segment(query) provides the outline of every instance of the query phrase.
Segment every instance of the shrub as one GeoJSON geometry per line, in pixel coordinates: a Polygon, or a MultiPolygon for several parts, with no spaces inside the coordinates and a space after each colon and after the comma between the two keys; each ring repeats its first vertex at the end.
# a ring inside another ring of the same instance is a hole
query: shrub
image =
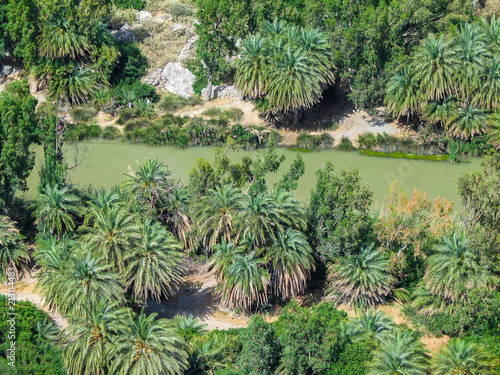
{"type": "Polygon", "coordinates": [[[196,94],[187,98],[187,105],[191,106],[202,105],[204,104],[203,100],[200,95],[196,95],[196,94]]]}
{"type": "Polygon", "coordinates": [[[121,134],[120,130],[117,127],[113,126],[106,126],[102,132],[102,137],[105,139],[114,139],[118,138],[121,134]]]}
{"type": "Polygon", "coordinates": [[[376,137],[373,133],[365,132],[363,133],[358,135],[358,137],[357,141],[360,149],[363,149],[372,150],[376,147],[378,142],[376,137]]]}
{"type": "Polygon", "coordinates": [[[119,117],[116,122],[117,124],[122,125],[131,120],[132,119],[139,117],[139,114],[136,108],[132,107],[133,108],[127,108],[121,111],[119,117]]]}
{"type": "Polygon", "coordinates": [[[160,124],[163,126],[172,125],[181,126],[190,121],[190,117],[186,116],[182,117],[173,115],[173,114],[168,113],[156,120],[156,123],[160,124]]]}
{"type": "Polygon", "coordinates": [[[144,128],[150,126],[151,124],[147,119],[139,118],[141,119],[136,119],[128,121],[125,125],[124,129],[127,133],[127,131],[131,131],[137,128],[144,128]]]}
{"type": "Polygon", "coordinates": [[[163,98],[158,105],[159,108],[164,111],[168,112],[172,112],[180,109],[188,105],[187,99],[183,97],[176,95],[172,94],[168,94],[163,97],[163,98]]]}
{"type": "Polygon", "coordinates": [[[318,147],[319,145],[315,136],[306,132],[301,132],[298,136],[296,140],[295,146],[298,148],[303,149],[313,149],[318,147]]]}
{"type": "Polygon", "coordinates": [[[337,149],[341,150],[342,151],[351,151],[355,150],[355,148],[352,143],[350,139],[345,136],[344,135],[341,139],[341,141],[337,147],[337,149]]]}
{"type": "Polygon", "coordinates": [[[147,67],[147,60],[139,48],[136,43],[117,42],[120,54],[120,58],[110,77],[110,83],[114,86],[125,84],[132,84],[138,81],[141,77],[145,75],[147,67]]]}
{"type": "Polygon", "coordinates": [[[86,122],[90,120],[91,118],[95,117],[97,112],[93,108],[77,107],[70,111],[70,115],[73,120],[78,123],[82,122],[86,122]]]}
{"type": "Polygon", "coordinates": [[[113,3],[117,8],[125,9],[132,8],[136,10],[143,10],[146,4],[144,1],[140,0],[114,0],[113,3]]]}
{"type": "Polygon", "coordinates": [[[202,115],[209,117],[215,117],[219,116],[222,112],[222,109],[217,107],[211,107],[213,108],[209,108],[202,112],[202,115]]]}
{"type": "Polygon", "coordinates": [[[120,29],[126,22],[131,24],[135,21],[136,13],[133,9],[128,8],[122,9],[124,8],[118,8],[117,6],[113,6],[110,11],[107,17],[107,24],[113,29],[120,29]]]}
{"type": "Polygon", "coordinates": [[[320,146],[323,148],[328,148],[334,145],[334,138],[328,133],[323,133],[319,136],[320,146]]]}
{"type": "Polygon", "coordinates": [[[105,89],[101,89],[99,90],[95,90],[92,94],[92,103],[94,107],[98,110],[103,109],[104,106],[109,103],[109,102],[111,98],[111,93],[109,90],[105,89]]]}
{"type": "Polygon", "coordinates": [[[225,142],[225,137],[216,127],[207,124],[207,122],[200,118],[193,118],[189,124],[186,128],[186,132],[189,137],[189,141],[190,145],[198,146],[197,145],[203,146],[208,145],[221,144],[225,142]]]}
{"type": "Polygon", "coordinates": [[[243,116],[243,110],[234,107],[225,109],[217,107],[213,107],[206,110],[201,114],[210,117],[215,117],[220,120],[228,122],[230,121],[237,122],[241,120],[243,116]]]}
{"type": "Polygon", "coordinates": [[[157,115],[155,110],[152,104],[147,102],[147,100],[141,99],[138,100],[133,103],[135,107],[140,116],[149,120],[155,119],[157,115]]]}
{"type": "Polygon", "coordinates": [[[101,107],[102,111],[114,117],[121,113],[123,109],[123,107],[114,97],[110,98],[108,102],[101,107]]]}
{"type": "Polygon", "coordinates": [[[333,131],[338,129],[339,127],[339,123],[335,121],[326,121],[323,123],[323,127],[327,130],[329,130],[333,131]]]}
{"type": "Polygon", "coordinates": [[[171,4],[168,9],[174,20],[176,20],[180,17],[185,17],[193,15],[193,9],[187,5],[176,2],[176,3],[171,4]]]}
{"type": "Polygon", "coordinates": [[[241,120],[243,116],[243,112],[240,108],[232,107],[230,108],[225,109],[219,117],[221,119],[226,119],[229,121],[237,122],[241,120]]]}
{"type": "Polygon", "coordinates": [[[95,123],[87,124],[81,123],[83,124],[74,125],[69,128],[66,133],[65,138],[67,142],[77,142],[97,138],[101,135],[102,130],[100,126],[95,123]]]}

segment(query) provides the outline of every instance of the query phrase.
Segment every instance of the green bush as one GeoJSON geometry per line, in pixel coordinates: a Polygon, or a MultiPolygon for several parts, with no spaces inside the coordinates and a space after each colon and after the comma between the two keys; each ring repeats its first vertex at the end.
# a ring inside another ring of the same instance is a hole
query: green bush
{"type": "Polygon", "coordinates": [[[70,115],[73,120],[78,123],[82,122],[86,122],[95,117],[97,113],[95,109],[86,107],[76,107],[70,111],[70,115]]]}
{"type": "Polygon", "coordinates": [[[344,135],[341,139],[341,141],[337,147],[337,149],[341,150],[342,151],[351,151],[355,150],[355,148],[352,143],[350,139],[345,136],[344,135]]]}
{"type": "Polygon", "coordinates": [[[97,138],[101,135],[102,130],[100,126],[95,123],[86,124],[82,123],[80,124],[74,125],[69,128],[66,133],[65,139],[69,142],[77,142],[97,138]]]}
{"type": "Polygon", "coordinates": [[[136,10],[143,10],[146,4],[144,1],[140,0],[113,0],[112,3],[118,8],[124,9],[131,8],[132,8],[136,10]]]}
{"type": "Polygon", "coordinates": [[[127,108],[121,111],[116,123],[120,125],[123,125],[133,119],[139,117],[139,113],[136,108],[132,107],[133,108],[127,108]]]}
{"type": "Polygon", "coordinates": [[[106,126],[102,132],[102,137],[109,140],[118,138],[121,134],[120,130],[117,127],[113,126],[106,126]]]}
{"type": "Polygon", "coordinates": [[[316,148],[320,145],[317,142],[317,138],[313,135],[307,132],[301,132],[298,136],[295,143],[295,146],[300,149],[306,149],[311,150],[316,148]]]}
{"type": "Polygon", "coordinates": [[[147,119],[141,118],[139,119],[134,119],[127,122],[125,124],[124,130],[127,131],[131,131],[137,128],[144,128],[149,126],[152,124],[147,119]]]}
{"type": "Polygon", "coordinates": [[[373,150],[376,145],[378,144],[376,136],[372,133],[366,132],[363,133],[358,135],[358,139],[357,139],[360,150],[361,149],[373,150]]]}
{"type": "Polygon", "coordinates": [[[58,348],[57,343],[49,339],[44,333],[49,332],[56,338],[60,331],[53,323],[45,312],[38,309],[31,302],[23,301],[17,301],[15,305],[16,321],[15,327],[16,341],[16,356],[14,369],[8,365],[8,360],[6,357],[7,350],[10,346],[10,339],[6,336],[9,330],[8,313],[10,312],[6,297],[0,294],[0,314],[3,318],[0,322],[0,350],[3,355],[0,356],[0,373],[7,375],[49,374],[54,375],[65,375],[66,373],[62,359],[62,350],[58,348]]]}
{"type": "Polygon", "coordinates": [[[181,17],[185,17],[193,15],[193,10],[190,6],[176,2],[176,3],[171,4],[168,9],[174,20],[176,20],[181,17]]]}
{"type": "Polygon", "coordinates": [[[209,117],[216,117],[222,114],[222,109],[218,107],[213,107],[207,109],[202,112],[202,115],[209,117]]]}
{"type": "Polygon", "coordinates": [[[130,85],[138,81],[145,75],[147,67],[147,60],[139,48],[136,43],[117,42],[120,54],[120,58],[111,75],[110,82],[113,86],[117,86],[125,84],[130,85]]]}
{"type": "Polygon", "coordinates": [[[182,108],[188,105],[187,99],[183,97],[177,95],[171,94],[166,94],[161,100],[158,105],[159,108],[164,111],[169,112],[173,112],[182,108]]]}
{"type": "Polygon", "coordinates": [[[240,121],[243,116],[243,112],[241,109],[233,107],[225,109],[217,107],[213,107],[206,110],[202,112],[202,115],[209,117],[214,117],[222,121],[229,122],[229,121],[236,122],[240,121]]]}

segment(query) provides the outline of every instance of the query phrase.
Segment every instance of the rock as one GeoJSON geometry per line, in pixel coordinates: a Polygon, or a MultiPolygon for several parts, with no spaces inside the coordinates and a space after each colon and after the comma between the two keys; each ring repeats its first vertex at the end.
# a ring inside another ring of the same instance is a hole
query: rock
{"type": "Polygon", "coordinates": [[[176,31],[181,30],[186,28],[186,26],[180,23],[175,23],[172,28],[172,31],[176,31]]]}
{"type": "Polygon", "coordinates": [[[125,41],[135,41],[136,39],[134,31],[130,24],[126,23],[114,34],[117,39],[125,41]]]}
{"type": "Polygon", "coordinates": [[[195,57],[193,56],[192,56],[196,47],[196,42],[198,38],[198,35],[196,35],[190,38],[189,38],[185,45],[180,52],[178,56],[179,61],[181,61],[189,57],[195,57]]]}
{"type": "Polygon", "coordinates": [[[180,63],[169,62],[162,71],[162,75],[165,81],[163,85],[163,89],[180,96],[188,97],[194,94],[193,87],[196,78],[195,75],[186,68],[182,67],[180,63]]]}
{"type": "Polygon", "coordinates": [[[146,83],[154,87],[159,87],[159,88],[164,84],[165,80],[164,76],[162,74],[163,69],[162,68],[158,68],[153,71],[147,75],[144,79],[145,83],[146,83]]]}
{"type": "MultiPolygon", "coordinates": [[[[235,99],[242,100],[243,96],[241,92],[233,85],[223,85],[221,86],[213,86],[212,89],[212,99],[223,98],[230,98],[235,99]]],[[[202,97],[207,98],[207,88],[205,88],[201,90],[202,97]]]]}
{"type": "Polygon", "coordinates": [[[151,13],[148,12],[144,10],[142,10],[138,12],[138,22],[142,22],[147,19],[151,19],[152,17],[151,13]]]}
{"type": "Polygon", "coordinates": [[[0,65],[0,79],[3,78],[7,78],[7,77],[19,74],[21,70],[18,67],[7,64],[2,64],[4,65],[0,65]]]}

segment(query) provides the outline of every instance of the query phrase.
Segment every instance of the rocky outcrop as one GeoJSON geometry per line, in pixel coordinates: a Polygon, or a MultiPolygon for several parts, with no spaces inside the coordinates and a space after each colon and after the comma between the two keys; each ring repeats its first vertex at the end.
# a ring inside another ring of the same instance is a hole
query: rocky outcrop
{"type": "MultiPolygon", "coordinates": [[[[235,99],[242,100],[243,97],[241,92],[233,85],[222,85],[220,86],[213,86],[212,91],[212,99],[221,98],[230,98],[235,99]]],[[[202,97],[206,98],[207,96],[207,88],[205,88],[201,91],[202,97]]]]}
{"type": "Polygon", "coordinates": [[[20,69],[14,66],[13,66],[6,64],[4,65],[0,65],[0,79],[5,78],[6,78],[11,75],[15,75],[19,73],[20,71],[20,69]]]}
{"type": "Polygon", "coordinates": [[[150,73],[145,79],[145,82],[163,91],[167,91],[183,97],[188,97],[194,94],[193,88],[193,84],[196,78],[192,72],[185,68],[179,63],[169,62],[163,69],[159,68],[150,73]]]}
{"type": "Polygon", "coordinates": [[[137,15],[138,21],[138,22],[142,22],[147,19],[152,19],[152,15],[148,11],[142,10],[138,12],[138,17],[137,15]]]}
{"type": "Polygon", "coordinates": [[[180,52],[178,56],[179,61],[182,61],[187,58],[194,57],[194,55],[196,47],[196,42],[198,38],[198,35],[192,36],[194,37],[189,38],[185,45],[180,52]]]}
{"type": "Polygon", "coordinates": [[[126,22],[125,23],[115,34],[114,34],[117,39],[125,41],[135,41],[136,39],[134,31],[131,25],[126,22]]]}

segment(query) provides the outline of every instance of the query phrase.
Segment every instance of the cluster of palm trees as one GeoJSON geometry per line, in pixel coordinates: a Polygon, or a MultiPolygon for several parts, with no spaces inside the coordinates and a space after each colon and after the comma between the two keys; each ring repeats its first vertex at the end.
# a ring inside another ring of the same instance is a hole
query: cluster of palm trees
{"type": "Polygon", "coordinates": [[[300,202],[296,200],[291,192],[277,189],[252,195],[245,194],[230,184],[226,184],[209,190],[196,206],[194,216],[195,223],[199,223],[198,236],[208,255],[213,253],[210,261],[214,274],[221,285],[222,300],[226,305],[251,310],[267,302],[269,294],[286,299],[304,292],[315,264],[311,248],[303,232],[306,228],[306,213],[300,202]]]}
{"type": "Polygon", "coordinates": [[[331,47],[325,34],[316,29],[294,26],[277,19],[272,22],[266,22],[260,33],[246,38],[242,43],[241,57],[236,62],[236,84],[243,94],[251,98],[265,100],[266,105],[262,108],[267,112],[284,113],[293,113],[297,123],[299,111],[309,108],[320,100],[326,87],[334,82],[331,47]]]}
{"type": "Polygon", "coordinates": [[[426,349],[416,333],[410,330],[402,328],[383,312],[371,309],[358,311],[358,315],[343,325],[343,334],[347,340],[364,343],[373,350],[373,358],[368,364],[368,375],[380,375],[401,374],[424,375],[431,373],[435,375],[470,374],[492,375],[498,373],[500,366],[500,361],[479,345],[459,339],[451,339],[431,361],[426,349]]]}
{"type": "Polygon", "coordinates": [[[431,125],[440,125],[452,136],[467,139],[490,131],[495,140],[499,140],[500,126],[496,112],[500,107],[500,26],[500,19],[493,16],[489,22],[484,19],[479,22],[464,24],[448,35],[431,35],[424,39],[413,55],[411,63],[390,79],[386,93],[387,110],[396,117],[405,117],[409,119],[417,116],[431,125]]]}

